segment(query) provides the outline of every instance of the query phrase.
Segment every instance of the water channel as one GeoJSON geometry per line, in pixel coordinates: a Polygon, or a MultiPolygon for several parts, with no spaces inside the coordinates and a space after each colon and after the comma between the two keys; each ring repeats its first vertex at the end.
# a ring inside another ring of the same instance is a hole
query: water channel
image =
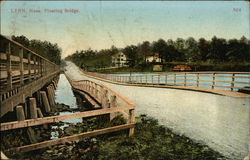
{"type": "MultiPolygon", "coordinates": [[[[115,90],[131,100],[136,106],[136,114],[146,114],[155,118],[158,119],[159,123],[173,129],[176,133],[190,137],[194,140],[208,145],[215,150],[232,159],[242,159],[248,154],[248,144],[247,144],[249,135],[250,99],[248,98],[236,98],[199,92],[173,89],[154,88],[146,87],[126,86],[111,84],[81,75],[77,66],[70,62],[67,62],[66,73],[72,78],[77,80],[82,79],[89,79],[103,84],[115,90]]],[[[73,99],[74,97],[69,88],[63,85],[67,80],[61,76],[60,79],[57,92],[57,97],[56,101],[59,103],[66,103],[74,107],[75,102],[73,99]]]]}

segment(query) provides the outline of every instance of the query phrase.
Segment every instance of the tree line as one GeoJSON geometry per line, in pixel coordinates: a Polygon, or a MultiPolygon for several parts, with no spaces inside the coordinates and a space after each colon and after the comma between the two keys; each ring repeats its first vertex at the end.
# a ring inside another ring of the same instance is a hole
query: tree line
{"type": "Polygon", "coordinates": [[[35,40],[35,39],[30,40],[26,37],[22,35],[20,36],[14,36],[14,34],[11,38],[15,41],[16,41],[26,47],[38,54],[59,65],[61,62],[61,53],[62,51],[56,43],[54,44],[48,41],[35,40]]]}
{"type": "Polygon", "coordinates": [[[215,36],[210,40],[206,40],[205,38],[201,38],[197,41],[192,36],[186,39],[178,38],[174,41],[170,39],[168,40],[160,39],[156,41],[151,42],[145,41],[136,45],[130,45],[118,50],[114,45],[109,49],[105,49],[98,51],[90,49],[86,50],[77,51],[65,59],[71,60],[78,65],[83,67],[85,66],[98,68],[100,67],[111,66],[111,56],[120,50],[126,55],[128,59],[131,66],[136,66],[141,64],[146,63],[146,56],[151,55],[157,53],[162,60],[162,63],[175,62],[191,63],[193,62],[197,63],[197,62],[214,64],[234,62],[234,63],[238,63],[242,62],[246,63],[250,62],[250,41],[244,36],[239,39],[231,39],[227,40],[223,38],[218,38],[215,36]]]}

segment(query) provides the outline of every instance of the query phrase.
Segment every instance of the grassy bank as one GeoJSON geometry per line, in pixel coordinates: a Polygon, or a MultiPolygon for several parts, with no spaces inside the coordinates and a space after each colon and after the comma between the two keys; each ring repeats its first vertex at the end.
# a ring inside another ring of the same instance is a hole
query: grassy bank
{"type": "MultiPolygon", "coordinates": [[[[159,160],[184,160],[182,159],[191,160],[205,160],[226,159],[222,155],[205,145],[195,142],[184,136],[177,135],[169,129],[158,124],[158,121],[145,115],[142,115],[136,118],[137,122],[135,130],[135,135],[131,137],[127,137],[127,131],[122,131],[105,135],[85,139],[77,143],[68,143],[64,145],[59,145],[31,152],[18,154],[14,155],[13,158],[21,157],[24,159],[39,159],[44,160],[51,159],[69,159],[73,160],[84,159],[88,160],[91,159],[97,160],[101,159],[112,160],[125,160],[129,159],[134,160],[140,159],[159,160]]],[[[63,136],[70,135],[99,128],[116,125],[124,123],[124,119],[120,116],[110,122],[104,122],[105,116],[102,117],[85,119],[82,124],[71,125],[65,129],[63,136]]]]}
{"type": "MultiPolygon", "coordinates": [[[[191,67],[192,69],[192,71],[230,71],[241,72],[239,71],[245,72],[249,72],[250,70],[250,63],[215,63],[217,64],[211,63],[193,63],[175,62],[171,62],[163,64],[163,71],[161,72],[171,72],[173,71],[172,68],[177,65],[181,64],[185,64],[191,67]]],[[[118,68],[106,69],[100,70],[96,70],[92,69],[91,71],[93,71],[101,73],[111,74],[128,73],[132,72],[135,73],[149,73],[153,72],[156,73],[153,70],[153,65],[155,64],[142,64],[132,68],[126,67],[118,68]]]]}

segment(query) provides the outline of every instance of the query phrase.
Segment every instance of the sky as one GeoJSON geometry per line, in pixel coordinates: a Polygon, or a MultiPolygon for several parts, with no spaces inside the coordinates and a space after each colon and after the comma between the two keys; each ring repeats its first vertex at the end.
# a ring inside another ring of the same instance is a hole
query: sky
{"type": "Polygon", "coordinates": [[[113,45],[120,48],[133,44],[135,45],[144,41],[155,41],[161,38],[166,40],[171,39],[176,40],[178,37],[183,38],[193,37],[197,40],[202,37],[209,40],[214,36],[228,39],[235,38],[239,39],[243,36],[249,38],[249,22],[250,18],[249,9],[249,3],[245,1],[119,1],[38,1],[1,1],[1,34],[8,36],[14,35],[18,36],[23,35],[30,39],[35,39],[46,40],[59,45],[62,49],[62,56],[65,57],[73,53],[77,50],[85,50],[90,48],[97,50],[110,48],[113,45]]]}

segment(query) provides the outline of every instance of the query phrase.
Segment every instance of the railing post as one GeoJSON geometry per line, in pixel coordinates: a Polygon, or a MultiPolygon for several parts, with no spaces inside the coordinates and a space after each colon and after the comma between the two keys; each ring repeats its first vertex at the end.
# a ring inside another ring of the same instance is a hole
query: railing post
{"type": "Polygon", "coordinates": [[[33,65],[34,75],[34,79],[37,79],[37,57],[35,56],[34,55],[33,60],[34,64],[33,65]]]}
{"type": "Polygon", "coordinates": [[[11,46],[10,41],[7,46],[6,52],[7,50],[6,56],[7,64],[6,68],[7,66],[7,88],[11,90],[13,88],[12,85],[12,75],[11,60],[11,46]]]}
{"type": "Polygon", "coordinates": [[[215,81],[215,73],[213,73],[213,78],[212,85],[212,89],[214,89],[215,81]]]}
{"type": "Polygon", "coordinates": [[[167,86],[167,73],[165,76],[165,82],[167,86]]]}
{"type": "Polygon", "coordinates": [[[160,84],[160,74],[158,74],[158,84],[160,84]]]}
{"type": "Polygon", "coordinates": [[[176,74],[174,74],[174,84],[176,87],[176,74]]]}
{"type": "Polygon", "coordinates": [[[117,98],[114,94],[112,97],[111,95],[110,102],[110,108],[117,107],[117,98]]]}
{"type": "Polygon", "coordinates": [[[20,48],[19,55],[20,60],[19,64],[20,70],[20,85],[23,85],[24,83],[24,74],[23,59],[23,48],[20,48]]]}
{"type": "MultiPolygon", "coordinates": [[[[135,113],[134,109],[130,109],[132,110],[129,110],[129,123],[134,123],[135,121],[135,115],[134,111],[135,113]]],[[[135,127],[129,129],[129,136],[133,136],[134,134],[134,128],[135,127]]]]}
{"type": "Polygon", "coordinates": [[[235,72],[234,74],[233,72],[232,77],[231,90],[231,91],[235,90],[233,89],[234,85],[235,77],[235,72]]]}
{"type": "Polygon", "coordinates": [[[41,62],[41,58],[39,56],[38,61],[38,76],[40,79],[41,75],[41,64],[42,66],[41,62]]]}
{"type": "Polygon", "coordinates": [[[32,53],[28,52],[28,80],[31,81],[31,54],[32,53]]]}
{"type": "Polygon", "coordinates": [[[184,75],[184,86],[186,86],[186,72],[184,75]]]}
{"type": "Polygon", "coordinates": [[[199,73],[197,73],[197,87],[199,87],[199,73]]]}
{"type": "Polygon", "coordinates": [[[154,83],[154,76],[153,75],[151,76],[152,84],[154,83]]]}
{"type": "Polygon", "coordinates": [[[102,104],[102,108],[109,108],[110,107],[109,104],[108,95],[108,91],[105,89],[104,88],[101,102],[102,104]]]}

